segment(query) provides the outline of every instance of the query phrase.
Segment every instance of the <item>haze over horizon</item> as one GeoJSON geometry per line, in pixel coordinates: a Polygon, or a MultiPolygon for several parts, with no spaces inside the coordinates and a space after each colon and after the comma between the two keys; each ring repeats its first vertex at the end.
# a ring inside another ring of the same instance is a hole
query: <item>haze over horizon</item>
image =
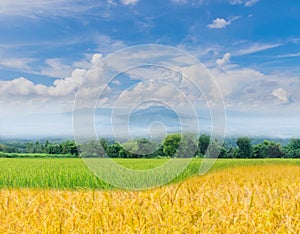
{"type": "MultiPolygon", "coordinates": [[[[131,0],[83,1],[60,0],[56,1],[32,0],[26,2],[15,0],[2,0],[0,4],[0,33],[0,137],[28,137],[43,136],[48,137],[73,136],[72,113],[75,98],[82,83],[90,77],[93,68],[106,69],[101,64],[110,53],[132,46],[147,44],[157,44],[175,47],[189,53],[205,65],[214,78],[223,97],[227,115],[226,128],[226,135],[238,135],[284,137],[300,137],[300,131],[300,15],[300,5],[294,1],[234,0],[211,1],[207,0],[178,0],[156,1],[131,0]]],[[[187,119],[191,117],[185,108],[187,104],[179,94],[174,95],[174,88],[181,86],[187,90],[188,98],[194,106],[197,113],[201,131],[206,132],[210,130],[211,124],[209,110],[203,97],[196,92],[191,85],[186,84],[183,75],[175,71],[159,67],[146,66],[124,72],[107,84],[105,91],[96,106],[95,127],[98,135],[112,135],[111,115],[116,103],[121,107],[138,100],[142,97],[151,97],[150,93],[156,98],[156,102],[147,103],[132,110],[132,117],[130,121],[119,112],[115,113],[114,129],[129,126],[134,135],[147,134],[151,131],[159,133],[176,131],[180,130],[179,113],[187,119]],[[154,80],[159,77],[170,83],[173,88],[158,85],[154,80]],[[157,101],[169,99],[169,107],[157,101]],[[178,113],[172,109],[172,105],[178,107],[178,113]]],[[[193,74],[193,67],[184,67],[186,74],[193,74]]],[[[136,54],[126,54],[128,61],[136,59],[136,54]]],[[[87,94],[87,103],[89,95],[93,92],[89,90],[87,94]]],[[[151,48],[144,55],[152,53],[151,48]]],[[[101,83],[100,72],[97,77],[101,83]]],[[[177,58],[177,62],[185,63],[177,58]]]]}

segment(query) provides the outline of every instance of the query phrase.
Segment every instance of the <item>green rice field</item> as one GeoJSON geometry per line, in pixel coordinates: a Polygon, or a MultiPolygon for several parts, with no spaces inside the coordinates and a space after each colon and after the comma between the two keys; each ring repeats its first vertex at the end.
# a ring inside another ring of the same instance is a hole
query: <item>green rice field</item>
{"type": "MultiPolygon", "coordinates": [[[[82,159],[68,158],[12,158],[0,158],[0,188],[32,188],[86,190],[94,190],[113,189],[113,186],[106,183],[93,174],[87,167],[82,159]]],[[[226,168],[251,165],[273,165],[275,164],[296,165],[300,166],[300,159],[218,159],[209,172],[226,168]]],[[[160,166],[165,163],[168,159],[114,159],[117,163],[125,167],[133,169],[144,170],[160,166]]],[[[187,178],[198,174],[199,168],[201,163],[201,159],[193,159],[189,165],[173,182],[177,182],[187,178]]]]}

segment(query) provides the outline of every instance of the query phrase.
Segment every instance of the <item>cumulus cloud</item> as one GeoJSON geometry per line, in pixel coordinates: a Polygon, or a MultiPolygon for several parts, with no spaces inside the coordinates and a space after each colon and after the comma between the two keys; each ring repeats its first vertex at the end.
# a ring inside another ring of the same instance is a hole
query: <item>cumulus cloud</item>
{"type": "Polygon", "coordinates": [[[221,69],[229,63],[231,56],[231,55],[228,51],[223,57],[222,59],[217,59],[216,62],[217,66],[221,69]]]}
{"type": "Polygon", "coordinates": [[[166,68],[159,67],[153,66],[143,66],[145,67],[140,67],[133,69],[128,70],[127,73],[130,77],[131,79],[136,80],[140,80],[144,81],[155,80],[162,82],[166,82],[171,83],[177,85],[179,85],[182,79],[182,75],[178,72],[166,69],[166,68]]]}
{"type": "MultiPolygon", "coordinates": [[[[0,81],[0,89],[1,105],[8,104],[17,101],[20,103],[27,103],[31,101],[41,102],[42,101],[55,103],[56,105],[69,103],[73,102],[79,88],[81,89],[81,97],[83,101],[83,107],[98,97],[100,91],[104,90],[103,98],[97,103],[102,107],[112,107],[117,100],[125,107],[143,99],[152,97],[158,100],[166,100],[174,105],[185,108],[187,98],[197,106],[202,105],[206,99],[208,102],[214,98],[211,86],[209,82],[210,77],[205,75],[205,69],[200,70],[195,66],[188,66],[182,65],[181,73],[177,71],[170,70],[160,67],[139,67],[132,70],[125,71],[126,75],[112,81],[115,84],[106,86],[106,80],[102,73],[107,71],[101,54],[94,54],[90,61],[91,69],[74,69],[70,75],[63,79],[56,79],[50,87],[42,84],[36,84],[29,80],[22,77],[8,81],[0,81]],[[200,91],[192,82],[200,84],[200,91]],[[206,94],[205,98],[202,94],[206,94]]],[[[296,77],[286,77],[283,79],[275,75],[266,75],[254,69],[227,66],[230,61],[231,54],[227,52],[224,56],[216,61],[217,67],[209,71],[213,74],[223,96],[227,107],[235,109],[250,108],[259,108],[264,107],[267,109],[274,104],[274,99],[280,104],[284,104],[293,105],[300,101],[300,95],[298,91],[300,86],[300,79],[296,77]],[[225,67],[226,65],[226,72],[218,72],[225,67]],[[293,96],[293,102],[290,101],[293,96]]],[[[127,60],[131,60],[131,57],[142,60],[141,54],[133,54],[126,57],[127,60]]],[[[72,110],[72,104],[70,104],[68,111],[72,110]]]]}
{"type": "Polygon", "coordinates": [[[220,73],[218,69],[214,69],[213,68],[212,73],[216,79],[218,85],[225,99],[229,102],[233,103],[237,103],[241,97],[241,93],[244,93],[245,88],[249,89],[251,88],[255,90],[254,84],[257,85],[261,82],[260,81],[264,79],[264,74],[254,70],[246,68],[242,68],[242,69],[231,70],[227,70],[226,73],[220,73]]]}
{"type": "Polygon", "coordinates": [[[52,86],[48,86],[41,84],[35,84],[31,81],[23,77],[18,78],[8,81],[0,81],[0,93],[1,101],[9,105],[11,103],[20,103],[37,102],[47,101],[55,103],[61,102],[65,102],[67,100],[72,101],[77,90],[81,83],[84,78],[86,71],[82,69],[76,69],[72,72],[72,76],[68,77],[64,79],[57,79],[54,81],[52,86]],[[62,99],[56,99],[58,98],[64,98],[62,99]]]}
{"type": "Polygon", "coordinates": [[[99,54],[97,53],[93,55],[91,61],[92,64],[94,65],[99,62],[102,58],[102,54],[99,54]]]}
{"type": "Polygon", "coordinates": [[[273,96],[277,98],[277,103],[280,104],[286,104],[290,102],[290,98],[287,91],[286,90],[282,88],[277,88],[279,89],[275,89],[272,93],[273,96]]]}
{"type": "Polygon", "coordinates": [[[242,111],[251,111],[271,113],[281,113],[283,107],[292,108],[296,112],[300,111],[299,105],[296,104],[300,102],[300,95],[298,91],[300,86],[300,79],[296,76],[285,76],[269,74],[264,74],[256,70],[248,68],[240,68],[236,67],[234,68],[228,68],[226,72],[220,73],[217,68],[211,70],[223,95],[226,106],[230,109],[242,111]],[[286,104],[284,105],[278,105],[274,106],[274,104],[286,104]]]}
{"type": "Polygon", "coordinates": [[[213,29],[220,29],[224,28],[230,24],[232,22],[228,21],[227,21],[223,18],[216,18],[212,23],[208,25],[208,28],[213,29]]]}
{"type": "Polygon", "coordinates": [[[0,90],[1,96],[23,96],[42,95],[47,95],[47,87],[44,85],[38,84],[40,85],[36,85],[32,82],[22,77],[9,81],[0,81],[0,90]]]}
{"type": "Polygon", "coordinates": [[[64,79],[58,79],[53,82],[53,86],[51,86],[48,88],[50,97],[51,96],[58,97],[60,97],[71,95],[73,97],[75,94],[78,88],[81,84],[84,78],[85,73],[86,75],[86,70],[82,69],[75,69],[72,73],[71,77],[68,77],[64,79]]]}
{"type": "MultiPolygon", "coordinates": [[[[72,111],[75,95],[78,97],[78,89],[81,89],[80,103],[79,108],[93,108],[97,107],[126,109],[134,110],[140,103],[150,104],[144,101],[150,100],[160,102],[168,105],[176,111],[183,113],[188,118],[192,112],[187,110],[191,103],[199,113],[201,118],[201,108],[207,109],[207,103],[211,105],[214,95],[208,81],[211,76],[205,76],[206,69],[195,66],[187,66],[183,57],[164,56],[164,52],[160,50],[153,56],[158,58],[163,56],[164,59],[178,62],[180,69],[161,66],[157,67],[153,65],[143,66],[128,70],[122,69],[126,74],[112,81],[114,85],[107,85],[102,96],[96,106],[95,101],[106,82],[102,72],[107,71],[105,61],[100,53],[90,57],[89,64],[91,68],[85,69],[74,69],[70,75],[63,79],[57,79],[49,86],[35,83],[23,77],[8,81],[0,81],[0,99],[1,109],[4,115],[8,115],[7,108],[11,107],[11,116],[20,116],[24,113],[38,113],[41,120],[40,113],[47,112],[47,122],[55,121],[48,113],[72,111]],[[200,90],[192,84],[195,80],[199,86],[200,90]]],[[[230,61],[231,53],[226,53],[216,61],[216,67],[210,70],[224,98],[225,104],[228,110],[247,111],[254,113],[269,113],[277,115],[291,109],[296,113],[300,113],[299,103],[300,99],[300,77],[294,76],[287,76],[283,77],[277,74],[265,74],[255,69],[227,66],[230,61]],[[220,72],[220,68],[226,67],[226,72],[220,72]]],[[[144,50],[139,53],[132,53],[124,54],[124,60],[118,61],[113,60],[116,64],[108,68],[108,73],[112,70],[119,68],[133,67],[131,61],[147,61],[148,54],[144,50]]],[[[125,118],[121,111],[115,115],[120,119],[119,126],[126,127],[125,118]]]]}
{"type": "MultiPolygon", "coordinates": [[[[273,91],[280,88],[285,89],[289,94],[293,96],[294,103],[290,103],[292,106],[298,99],[300,102],[300,95],[297,96],[297,90],[300,86],[300,79],[294,76],[288,77],[283,77],[279,75],[271,74],[267,75],[257,70],[248,68],[242,68],[235,66],[227,66],[230,61],[231,53],[226,53],[224,56],[216,61],[217,67],[214,69],[210,69],[210,71],[214,76],[224,97],[227,107],[235,109],[248,109],[259,108],[267,110],[273,109],[274,99],[273,91]],[[224,72],[220,73],[220,69],[224,69],[226,66],[226,73],[224,72]]],[[[204,93],[207,94],[211,88],[206,81],[210,77],[205,77],[203,72],[198,69],[194,66],[185,67],[183,62],[181,71],[182,71],[184,75],[168,73],[168,72],[157,69],[141,68],[129,71],[127,72],[132,80],[137,80],[146,81],[150,79],[164,81],[180,88],[187,93],[190,100],[197,102],[197,101],[201,101],[201,95],[199,95],[199,90],[195,89],[192,85],[185,83],[185,77],[189,78],[193,77],[197,77],[197,83],[202,82],[201,88],[204,93]]],[[[145,97],[146,94],[141,91],[147,87],[143,87],[140,83],[137,88],[130,91],[135,91],[129,95],[128,91],[125,96],[128,103],[133,100],[145,97]]],[[[181,104],[179,98],[174,95],[171,95],[175,103],[181,104]]],[[[162,89],[158,88],[156,89],[169,95],[169,93],[162,89]]],[[[162,97],[154,90],[152,90],[157,97],[162,97]]],[[[134,54],[133,57],[138,56],[141,60],[142,56],[139,54],[134,54]]],[[[213,95],[209,93],[209,98],[213,98],[213,95]]]]}
{"type": "MultiPolygon", "coordinates": [[[[90,64],[89,62],[91,68],[94,64],[94,70],[89,68],[89,70],[76,68],[72,71],[70,71],[70,75],[60,79],[55,79],[52,85],[48,86],[41,84],[36,84],[29,80],[23,77],[17,78],[12,80],[4,81],[0,81],[0,96],[2,100],[7,98],[13,101],[14,98],[21,97],[25,100],[29,98],[32,99],[38,99],[42,96],[46,98],[51,99],[61,97],[69,97],[72,101],[78,89],[84,80],[89,80],[91,86],[98,83],[101,78],[100,74],[102,70],[101,68],[102,64],[98,62],[100,62],[102,58],[102,54],[94,54],[91,59],[90,64]],[[89,73],[88,77],[87,75],[88,71],[89,73]],[[97,64],[99,66],[95,66],[97,64]]],[[[65,67],[61,63],[54,59],[55,60],[47,60],[48,64],[54,68],[55,66],[59,71],[65,67]]],[[[57,76],[63,74],[59,73],[55,74],[53,70],[50,74],[50,71],[44,71],[43,73],[48,75],[52,74],[57,76]]],[[[69,70],[68,66],[65,68],[69,70]]]]}
{"type": "Polygon", "coordinates": [[[46,100],[55,102],[60,101],[64,102],[66,99],[60,100],[55,99],[61,97],[67,98],[72,101],[76,92],[78,88],[81,84],[85,76],[87,71],[84,69],[74,69],[69,77],[62,79],[58,79],[54,80],[53,85],[48,86],[41,84],[36,84],[29,80],[23,77],[17,78],[12,80],[4,81],[0,81],[0,94],[1,100],[8,104],[14,102],[26,103],[30,100],[36,100],[38,103],[40,99],[46,100]]]}
{"type": "Polygon", "coordinates": [[[222,29],[228,26],[229,25],[235,20],[239,18],[238,16],[231,18],[228,20],[227,20],[223,18],[216,18],[212,23],[207,26],[210,29],[222,29]]]}

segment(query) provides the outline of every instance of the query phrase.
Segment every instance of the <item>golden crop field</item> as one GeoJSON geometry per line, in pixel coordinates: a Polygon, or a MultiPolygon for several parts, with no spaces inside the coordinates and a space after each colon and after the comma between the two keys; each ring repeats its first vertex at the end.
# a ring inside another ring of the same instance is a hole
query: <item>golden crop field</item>
{"type": "Polygon", "coordinates": [[[228,169],[201,176],[194,177],[180,183],[145,191],[60,191],[56,190],[4,189],[0,190],[0,233],[300,233],[300,166],[287,166],[274,165],[272,166],[248,166],[228,169]]]}

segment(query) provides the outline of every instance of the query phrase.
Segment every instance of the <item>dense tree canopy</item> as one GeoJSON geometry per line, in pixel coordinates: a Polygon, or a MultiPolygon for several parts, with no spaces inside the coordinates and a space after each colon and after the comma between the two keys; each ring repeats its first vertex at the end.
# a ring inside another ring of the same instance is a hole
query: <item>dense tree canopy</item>
{"type": "Polygon", "coordinates": [[[167,157],[208,157],[231,158],[300,158],[300,139],[292,139],[284,145],[271,139],[258,142],[257,138],[253,140],[257,144],[252,144],[252,139],[245,137],[239,137],[234,142],[231,138],[226,144],[203,134],[198,138],[191,134],[182,134],[176,133],[166,135],[163,141],[159,142],[145,138],[139,138],[127,141],[122,143],[109,140],[102,138],[98,140],[89,141],[83,144],[78,145],[73,141],[70,140],[58,142],[42,141],[28,141],[20,143],[15,141],[9,142],[1,142],[0,147],[1,157],[5,157],[6,154],[19,153],[58,155],[69,155],[73,157],[102,157],[107,156],[113,158],[144,158],[167,157]]]}
{"type": "Polygon", "coordinates": [[[237,153],[236,157],[239,158],[250,158],[252,153],[252,149],[251,140],[247,137],[239,137],[236,142],[237,146],[238,146],[237,153]]]}

